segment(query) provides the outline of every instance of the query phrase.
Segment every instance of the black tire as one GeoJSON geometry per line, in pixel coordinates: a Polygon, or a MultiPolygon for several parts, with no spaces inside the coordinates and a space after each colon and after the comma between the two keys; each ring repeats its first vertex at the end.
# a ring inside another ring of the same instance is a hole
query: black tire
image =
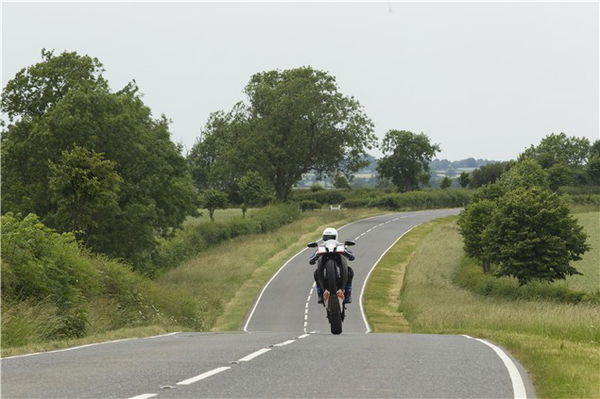
{"type": "Polygon", "coordinates": [[[342,334],[342,324],[340,304],[336,294],[338,289],[337,286],[337,273],[335,261],[331,259],[327,261],[325,268],[326,272],[328,289],[330,293],[330,297],[328,307],[328,315],[332,334],[337,335],[342,334]]]}

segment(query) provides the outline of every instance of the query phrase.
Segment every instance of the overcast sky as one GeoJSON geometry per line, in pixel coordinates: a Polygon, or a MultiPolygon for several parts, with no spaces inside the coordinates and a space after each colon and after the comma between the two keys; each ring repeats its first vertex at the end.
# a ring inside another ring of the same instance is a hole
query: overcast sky
{"type": "Polygon", "coordinates": [[[4,3],[2,11],[2,86],[21,68],[40,61],[41,48],[74,51],[99,58],[106,68],[105,76],[115,91],[134,78],[156,117],[163,113],[172,119],[172,139],[190,149],[211,112],[228,109],[244,97],[242,91],[253,72],[309,65],[335,75],[342,93],[356,96],[374,122],[379,138],[390,128],[425,133],[443,149],[436,157],[457,160],[469,157],[503,160],[515,158],[523,149],[553,131],[597,140],[599,132],[599,3],[347,3],[321,4],[101,3],[4,3]]]}

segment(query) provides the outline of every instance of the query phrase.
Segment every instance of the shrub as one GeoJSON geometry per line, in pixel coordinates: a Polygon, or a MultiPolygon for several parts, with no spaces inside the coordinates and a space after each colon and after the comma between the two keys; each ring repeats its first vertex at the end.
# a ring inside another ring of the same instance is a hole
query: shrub
{"type": "Polygon", "coordinates": [[[319,202],[312,200],[302,200],[304,201],[300,201],[299,206],[302,211],[310,210],[319,209],[321,208],[321,204],[319,202]]]}
{"type": "Polygon", "coordinates": [[[221,222],[212,222],[190,223],[182,229],[176,231],[172,238],[161,240],[157,251],[153,257],[153,265],[149,273],[150,276],[154,276],[158,270],[175,266],[210,246],[215,245],[223,241],[240,235],[269,232],[298,218],[300,213],[294,204],[274,204],[258,210],[247,218],[240,217],[221,222]]]}
{"type": "Polygon", "coordinates": [[[363,198],[361,199],[355,198],[357,199],[347,199],[341,203],[342,207],[347,208],[358,208],[367,207],[371,200],[367,198],[363,198]]]}

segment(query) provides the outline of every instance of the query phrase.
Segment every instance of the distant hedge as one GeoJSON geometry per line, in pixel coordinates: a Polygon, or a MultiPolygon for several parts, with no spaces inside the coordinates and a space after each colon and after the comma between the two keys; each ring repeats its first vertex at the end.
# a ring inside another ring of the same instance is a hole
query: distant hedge
{"type": "Polygon", "coordinates": [[[211,246],[228,239],[247,234],[264,233],[271,231],[298,218],[301,213],[296,204],[274,204],[258,210],[246,218],[239,217],[220,222],[203,222],[195,224],[190,224],[177,231],[172,238],[161,240],[157,251],[153,257],[153,264],[147,268],[147,273],[152,276],[159,270],[174,267],[211,246]]]}

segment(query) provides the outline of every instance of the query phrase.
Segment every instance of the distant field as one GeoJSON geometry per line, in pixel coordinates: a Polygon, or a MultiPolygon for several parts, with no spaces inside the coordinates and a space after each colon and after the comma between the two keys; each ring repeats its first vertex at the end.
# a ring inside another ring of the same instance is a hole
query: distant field
{"type": "Polygon", "coordinates": [[[571,276],[564,282],[558,282],[554,284],[565,285],[570,289],[593,292],[600,289],[600,212],[588,212],[575,215],[584,229],[589,236],[588,241],[591,247],[590,251],[584,254],[583,259],[572,264],[584,275],[571,276]]]}
{"type": "MultiPolygon", "coordinates": [[[[230,219],[236,217],[242,217],[242,213],[241,208],[228,208],[226,209],[219,209],[215,210],[214,217],[215,221],[222,221],[230,219]]],[[[208,209],[200,209],[201,216],[195,217],[188,217],[184,222],[184,224],[191,223],[206,222],[210,221],[208,209]]],[[[249,208],[246,215],[247,216],[251,215],[257,208],[249,208]]]]}

